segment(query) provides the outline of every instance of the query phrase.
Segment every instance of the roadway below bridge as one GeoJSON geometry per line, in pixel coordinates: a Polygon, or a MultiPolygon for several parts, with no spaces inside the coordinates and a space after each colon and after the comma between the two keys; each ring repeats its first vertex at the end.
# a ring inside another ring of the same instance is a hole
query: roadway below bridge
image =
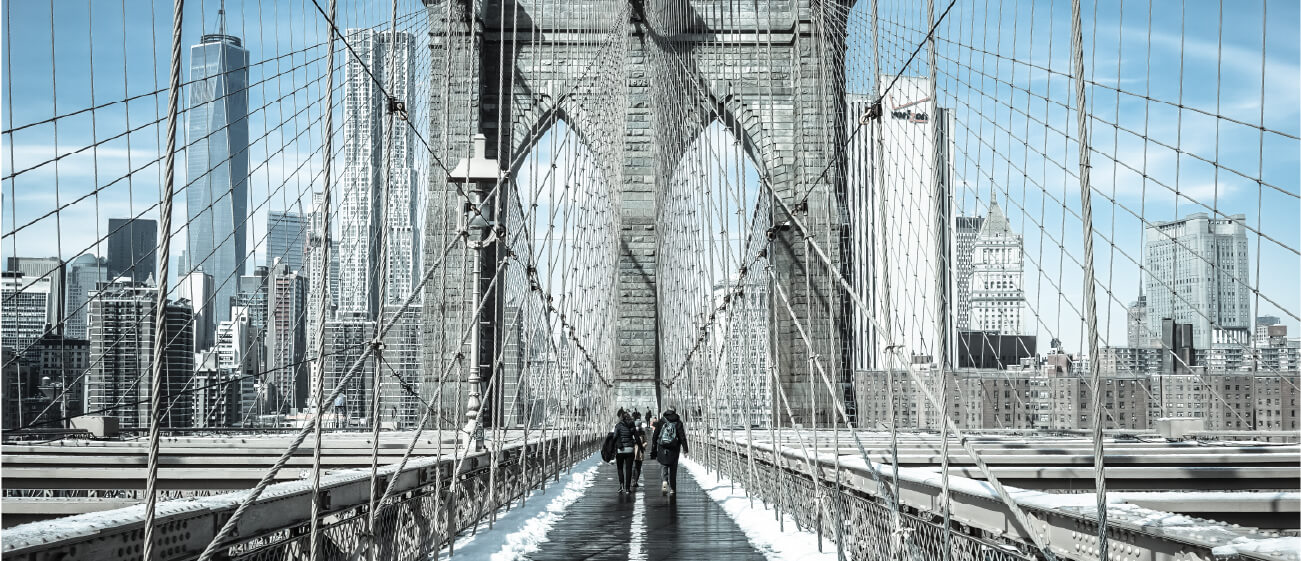
{"type": "MultiPolygon", "coordinates": [[[[1301,449],[1298,445],[1224,441],[1206,442],[1125,439],[1106,443],[1105,471],[1109,491],[1235,491],[1239,490],[1301,491],[1298,468],[1301,464],[1301,449]]],[[[1025,489],[1059,492],[1093,492],[1094,484],[1092,440],[1076,437],[1024,436],[975,436],[970,439],[975,450],[1003,483],[1025,489]]],[[[784,432],[779,439],[792,449],[813,449],[816,453],[861,457],[849,432],[819,431],[784,432]]],[[[943,465],[939,436],[924,434],[901,434],[898,446],[899,467],[939,469],[943,465]]],[[[888,433],[862,432],[858,433],[871,461],[891,465],[894,459],[888,433]]],[[[954,440],[949,444],[950,474],[977,479],[986,478],[974,461],[954,440]]],[[[772,442],[766,432],[754,435],[757,442],[772,442]]],[[[727,431],[723,433],[735,440],[744,436],[727,431]]]]}
{"type": "MultiPolygon", "coordinates": [[[[3,471],[3,527],[70,515],[110,510],[142,502],[146,486],[148,443],[144,438],[121,440],[70,439],[36,444],[6,444],[0,447],[0,467],[3,471]]],[[[250,434],[222,436],[177,436],[164,438],[161,443],[157,487],[164,499],[200,497],[253,488],[288,446],[293,437],[282,434],[250,434]]],[[[372,441],[370,433],[346,432],[326,432],[321,445],[323,475],[368,468],[372,465],[372,441]]],[[[410,456],[414,458],[434,458],[454,455],[457,450],[456,431],[427,431],[422,431],[410,456]]],[[[314,439],[308,438],[273,478],[275,484],[306,480],[312,474],[314,439]]],[[[380,467],[398,463],[412,442],[413,432],[382,432],[376,450],[380,467]]],[[[501,434],[501,445],[508,446],[549,437],[556,432],[510,430],[501,434]]]]}
{"type": "MultiPolygon", "coordinates": [[[[1105,472],[1109,497],[1122,502],[1162,511],[1253,527],[1296,533],[1301,524],[1301,448],[1294,444],[1276,444],[1247,441],[1189,441],[1169,442],[1161,438],[1125,439],[1106,442],[1105,472]]],[[[1077,436],[973,435],[968,439],[992,473],[1003,485],[1066,500],[1093,501],[1095,477],[1091,440],[1077,436]]],[[[733,443],[744,453],[747,448],[770,452],[775,439],[789,467],[800,471],[809,456],[861,478],[870,478],[864,459],[848,430],[789,430],[780,431],[751,431],[751,442],[742,430],[720,430],[720,440],[733,443]]],[[[902,473],[919,480],[937,481],[944,465],[940,438],[935,434],[900,433],[898,443],[898,464],[902,473]]],[[[889,432],[857,431],[858,440],[867,452],[867,459],[888,475],[894,462],[889,432]]],[[[949,443],[948,465],[950,477],[979,484],[988,478],[955,439],[949,443]]],[[[938,496],[938,488],[922,485],[918,493],[938,496]]]]}

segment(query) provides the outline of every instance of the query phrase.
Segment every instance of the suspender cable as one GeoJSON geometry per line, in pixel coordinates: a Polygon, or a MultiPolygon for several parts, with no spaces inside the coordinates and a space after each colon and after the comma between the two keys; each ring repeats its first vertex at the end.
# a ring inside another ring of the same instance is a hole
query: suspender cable
{"type": "Polygon", "coordinates": [[[1080,0],[1072,0],[1072,54],[1077,135],[1079,154],[1079,183],[1081,202],[1081,221],[1083,226],[1084,276],[1082,280],[1084,292],[1084,306],[1090,362],[1093,453],[1097,517],[1097,554],[1099,559],[1109,559],[1108,553],[1106,481],[1104,461],[1104,417],[1102,400],[1103,392],[1097,320],[1093,247],[1093,231],[1090,174],[1089,115],[1086,110],[1081,5],[1080,0]]]}
{"type": "Polygon", "coordinates": [[[312,484],[313,491],[309,543],[309,561],[317,561],[320,554],[321,495],[320,490],[322,463],[322,430],[324,403],[325,361],[325,322],[331,301],[330,273],[331,252],[330,217],[332,192],[334,64],[335,35],[330,33],[337,15],[337,0],[330,0],[326,31],[329,35],[326,57],[325,112],[323,118],[322,142],[324,146],[322,162],[322,191],[320,231],[316,235],[320,246],[321,266],[311,273],[320,275],[317,332],[312,334],[315,348],[315,359],[313,363],[313,384],[310,392],[313,398],[315,414],[311,417],[314,434],[312,484]]]}
{"type": "Polygon", "coordinates": [[[184,0],[174,0],[173,15],[167,123],[161,216],[161,240],[157,249],[161,260],[154,310],[153,350],[151,380],[149,439],[143,550],[142,557],[145,561],[152,561],[155,557],[154,545],[161,422],[162,418],[162,379],[170,374],[164,350],[167,346],[167,290],[169,266],[175,169],[176,131],[179,109],[181,45],[184,0]]]}

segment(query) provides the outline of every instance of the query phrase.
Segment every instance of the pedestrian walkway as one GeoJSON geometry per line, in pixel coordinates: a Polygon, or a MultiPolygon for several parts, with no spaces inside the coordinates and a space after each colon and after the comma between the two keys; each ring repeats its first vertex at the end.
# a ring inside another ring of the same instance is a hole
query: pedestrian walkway
{"type": "Polygon", "coordinates": [[[535,561],[620,560],[644,560],[649,561],[699,559],[711,561],[758,560],[766,559],[748,540],[740,528],[697,484],[684,468],[678,468],[678,494],[674,497],[661,496],[659,464],[647,460],[642,479],[643,485],[630,495],[619,494],[615,464],[602,464],[597,473],[597,480],[550,531],[547,541],[527,558],[535,561]]]}

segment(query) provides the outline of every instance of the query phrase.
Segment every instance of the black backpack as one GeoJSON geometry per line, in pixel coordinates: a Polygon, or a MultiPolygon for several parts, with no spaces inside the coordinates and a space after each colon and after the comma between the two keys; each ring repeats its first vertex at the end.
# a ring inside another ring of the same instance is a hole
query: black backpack
{"type": "Polygon", "coordinates": [[[601,457],[604,462],[610,462],[614,460],[617,446],[617,439],[615,434],[613,431],[608,434],[604,440],[601,451],[601,457]]]}

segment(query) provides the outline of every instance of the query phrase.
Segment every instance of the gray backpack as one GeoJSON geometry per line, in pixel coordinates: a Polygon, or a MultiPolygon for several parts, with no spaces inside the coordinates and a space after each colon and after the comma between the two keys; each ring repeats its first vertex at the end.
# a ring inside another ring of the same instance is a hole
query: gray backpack
{"type": "Polygon", "coordinates": [[[679,444],[676,422],[667,422],[661,431],[658,445],[662,447],[675,447],[679,444]]]}

